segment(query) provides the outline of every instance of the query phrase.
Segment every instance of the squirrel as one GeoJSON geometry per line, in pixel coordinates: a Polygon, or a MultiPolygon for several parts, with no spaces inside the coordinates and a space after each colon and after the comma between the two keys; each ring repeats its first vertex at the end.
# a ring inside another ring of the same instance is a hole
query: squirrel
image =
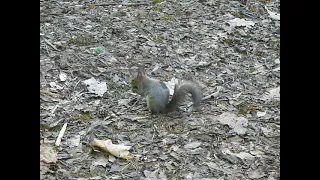
{"type": "Polygon", "coordinates": [[[169,90],[167,86],[162,82],[156,79],[151,78],[146,75],[145,70],[143,66],[138,66],[138,75],[131,80],[132,91],[142,96],[142,97],[146,97],[148,110],[149,109],[152,114],[167,113],[175,110],[180,102],[185,99],[185,97],[189,92],[192,96],[192,99],[196,108],[198,108],[200,104],[202,98],[202,94],[201,89],[198,84],[197,84],[191,80],[186,80],[183,82],[175,85],[174,92],[170,102],[169,100],[169,90]]]}

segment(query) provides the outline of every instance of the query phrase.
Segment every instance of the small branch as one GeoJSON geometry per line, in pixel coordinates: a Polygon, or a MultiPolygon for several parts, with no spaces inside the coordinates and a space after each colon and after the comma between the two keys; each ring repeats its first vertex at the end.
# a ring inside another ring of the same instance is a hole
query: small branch
{"type": "Polygon", "coordinates": [[[58,107],[58,105],[57,105],[51,110],[51,114],[55,114],[54,113],[58,107]]]}
{"type": "Polygon", "coordinates": [[[142,3],[105,3],[95,4],[95,6],[105,6],[116,5],[131,6],[147,5],[150,5],[150,3],[144,3],[146,2],[142,3]]]}
{"type": "Polygon", "coordinates": [[[59,134],[55,143],[56,146],[59,146],[61,142],[61,140],[65,132],[67,125],[67,123],[65,123],[61,129],[59,134]]]}
{"type": "Polygon", "coordinates": [[[74,56],[82,62],[83,62],[83,59],[78,56],[77,54],[73,53],[72,53],[74,56]]]}
{"type": "Polygon", "coordinates": [[[46,39],[44,37],[44,41],[53,48],[53,49],[58,50],[55,46],[46,39]]]}
{"type": "Polygon", "coordinates": [[[93,35],[93,33],[91,33],[91,32],[84,29],[79,28],[72,25],[68,24],[70,28],[73,28],[87,33],[93,35]]]}

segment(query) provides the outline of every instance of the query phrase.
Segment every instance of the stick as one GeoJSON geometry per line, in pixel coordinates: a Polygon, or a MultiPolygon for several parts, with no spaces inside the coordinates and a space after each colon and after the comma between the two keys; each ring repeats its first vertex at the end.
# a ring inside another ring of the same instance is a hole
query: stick
{"type": "Polygon", "coordinates": [[[67,123],[65,123],[61,129],[56,141],[55,145],[58,146],[60,145],[61,141],[62,138],[65,132],[67,125],[67,123]]]}
{"type": "Polygon", "coordinates": [[[58,50],[55,46],[46,39],[44,39],[45,42],[53,48],[53,49],[58,50]]]}
{"type": "Polygon", "coordinates": [[[51,114],[53,114],[57,108],[59,106],[57,105],[51,110],[51,114]]]}
{"type": "Polygon", "coordinates": [[[82,31],[83,31],[89,34],[93,35],[93,33],[91,33],[91,32],[84,29],[79,28],[69,24],[68,23],[69,27],[82,31]]]}
{"type": "Polygon", "coordinates": [[[150,3],[101,3],[99,4],[95,4],[95,6],[104,6],[117,5],[130,6],[145,5],[150,5],[150,3]]]}

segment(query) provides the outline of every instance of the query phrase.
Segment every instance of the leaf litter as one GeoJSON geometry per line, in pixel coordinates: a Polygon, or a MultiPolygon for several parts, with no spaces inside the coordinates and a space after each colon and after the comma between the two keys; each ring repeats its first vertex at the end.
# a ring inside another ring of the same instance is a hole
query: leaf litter
{"type": "Polygon", "coordinates": [[[228,125],[229,127],[233,129],[234,132],[241,135],[241,134],[245,134],[247,130],[246,129],[247,125],[248,127],[248,121],[247,119],[243,117],[239,117],[232,113],[226,112],[219,116],[218,120],[220,123],[228,125]]]}
{"type": "Polygon", "coordinates": [[[40,120],[41,158],[50,163],[40,162],[40,179],[113,179],[257,179],[261,178],[280,179],[280,13],[280,1],[215,1],[211,0],[182,2],[165,0],[148,2],[138,1],[108,2],[104,5],[79,1],[54,1],[40,1],[40,120]],[[178,111],[167,115],[150,115],[147,109],[145,100],[131,91],[130,83],[137,63],[144,64],[151,77],[167,82],[172,96],[175,83],[189,75],[201,84],[205,96],[200,111],[190,111],[188,100],[179,107],[178,111]],[[124,147],[124,152],[129,153],[134,158],[129,160],[123,159],[118,151],[115,156],[103,151],[96,151],[89,145],[94,139],[104,141],[108,139],[115,145],[131,146],[129,150],[124,147]],[[239,111],[244,107],[252,107],[247,111],[239,111]],[[59,138],[59,147],[54,146],[59,138]],[[46,151],[42,146],[51,146],[46,151]]]}

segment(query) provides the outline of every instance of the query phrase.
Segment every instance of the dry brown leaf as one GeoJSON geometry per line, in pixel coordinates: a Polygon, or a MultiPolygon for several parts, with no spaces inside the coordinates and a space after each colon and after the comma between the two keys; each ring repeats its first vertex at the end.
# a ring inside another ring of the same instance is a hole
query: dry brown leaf
{"type": "Polygon", "coordinates": [[[111,154],[117,157],[122,158],[128,160],[133,158],[134,157],[128,150],[132,147],[130,146],[129,146],[113,144],[111,140],[99,140],[95,139],[90,143],[93,149],[99,149],[103,151],[111,154]]]}

